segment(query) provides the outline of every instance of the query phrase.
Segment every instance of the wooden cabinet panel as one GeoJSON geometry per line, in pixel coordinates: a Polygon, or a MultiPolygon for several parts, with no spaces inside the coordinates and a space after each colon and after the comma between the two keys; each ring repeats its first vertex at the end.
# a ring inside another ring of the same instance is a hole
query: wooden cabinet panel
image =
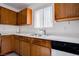
{"type": "Polygon", "coordinates": [[[17,20],[18,24],[18,25],[22,25],[26,24],[26,16],[23,15],[22,12],[19,12],[18,15],[18,22],[17,20]]]}
{"type": "Polygon", "coordinates": [[[0,55],[5,55],[5,54],[13,51],[20,55],[25,56],[50,56],[51,54],[51,42],[49,40],[45,40],[37,38],[34,38],[30,37],[32,38],[28,37],[21,36],[11,35],[5,35],[0,37],[2,38],[0,39],[1,43],[1,54],[0,55]]]}
{"type": "Polygon", "coordinates": [[[1,36],[0,38],[0,48],[1,46],[1,36]]]}
{"type": "Polygon", "coordinates": [[[68,20],[66,21],[71,20],[79,19],[79,4],[77,3],[55,3],[55,17],[56,21],[61,21],[68,20]]]}
{"type": "Polygon", "coordinates": [[[1,53],[1,44],[2,40],[1,39],[1,35],[0,38],[0,55],[1,53]]]}
{"type": "Polygon", "coordinates": [[[18,37],[15,39],[15,47],[14,45],[15,49],[14,51],[18,54],[20,54],[20,47],[19,49],[20,45],[20,41],[18,37]]]}
{"type": "Polygon", "coordinates": [[[32,44],[31,47],[31,55],[36,56],[50,56],[51,54],[51,41],[42,39],[37,38],[33,38],[32,44]]]}
{"type": "Polygon", "coordinates": [[[33,44],[32,43],[31,50],[31,56],[40,56],[42,54],[40,52],[42,51],[40,49],[42,48],[40,46],[33,44]]]}
{"type": "Polygon", "coordinates": [[[36,38],[34,38],[32,42],[32,44],[40,45],[41,41],[40,39],[36,38]]]}
{"type": "Polygon", "coordinates": [[[46,47],[51,48],[51,41],[49,40],[47,40],[36,38],[35,37],[32,43],[38,45],[46,47]]]}
{"type": "Polygon", "coordinates": [[[30,43],[28,43],[24,41],[20,41],[20,54],[23,56],[30,56],[30,43]]]}
{"type": "Polygon", "coordinates": [[[1,55],[6,55],[4,54],[8,53],[12,51],[12,47],[11,42],[12,44],[10,36],[4,36],[0,38],[2,39],[1,46],[1,55]]]}
{"type": "Polygon", "coordinates": [[[31,56],[50,56],[51,55],[50,50],[50,49],[45,47],[33,44],[32,43],[31,50],[31,56]]]}
{"type": "Polygon", "coordinates": [[[12,50],[13,52],[15,49],[15,35],[10,35],[11,42],[12,50]]]}
{"type": "Polygon", "coordinates": [[[42,38],[41,43],[40,45],[48,48],[51,48],[51,41],[49,40],[43,40],[42,38]]]}
{"type": "Polygon", "coordinates": [[[16,25],[16,12],[10,10],[5,8],[1,7],[1,11],[0,9],[1,15],[1,24],[7,24],[12,25],[16,25]]]}
{"type": "Polygon", "coordinates": [[[51,56],[51,49],[46,47],[41,46],[41,56],[51,56]]]}
{"type": "Polygon", "coordinates": [[[32,23],[32,9],[27,8],[25,9],[24,9],[18,13],[18,25],[26,25],[24,24],[31,25],[32,23]]]}
{"type": "Polygon", "coordinates": [[[30,37],[19,36],[21,41],[24,41],[28,43],[31,43],[30,37]]]}
{"type": "Polygon", "coordinates": [[[32,24],[32,9],[27,8],[27,23],[28,25],[32,24]]]}

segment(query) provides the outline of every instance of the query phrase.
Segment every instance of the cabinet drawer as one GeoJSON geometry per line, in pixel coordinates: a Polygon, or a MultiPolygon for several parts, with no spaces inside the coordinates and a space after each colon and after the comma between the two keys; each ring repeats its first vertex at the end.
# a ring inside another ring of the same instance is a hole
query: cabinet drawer
{"type": "Polygon", "coordinates": [[[40,40],[36,38],[34,38],[34,41],[33,39],[32,44],[40,45],[41,44],[41,40],[40,40]]]}
{"type": "Polygon", "coordinates": [[[24,41],[28,43],[30,42],[30,38],[28,37],[20,36],[20,40],[24,41]]]}
{"type": "Polygon", "coordinates": [[[33,44],[34,44],[46,47],[50,48],[51,46],[51,41],[47,40],[39,39],[34,39],[32,43],[33,44]]]}
{"type": "Polygon", "coordinates": [[[44,46],[50,48],[51,48],[51,41],[47,40],[41,40],[41,44],[39,45],[44,46]]]}

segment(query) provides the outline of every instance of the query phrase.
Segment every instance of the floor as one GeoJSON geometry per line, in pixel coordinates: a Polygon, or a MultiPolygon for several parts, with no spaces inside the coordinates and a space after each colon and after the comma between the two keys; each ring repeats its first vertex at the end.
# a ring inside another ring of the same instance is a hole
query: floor
{"type": "Polygon", "coordinates": [[[15,53],[11,53],[7,55],[5,56],[19,56],[19,55],[15,53]]]}
{"type": "Polygon", "coordinates": [[[78,56],[78,55],[66,52],[54,49],[51,50],[53,50],[52,55],[53,56],[78,56]]]}
{"type": "MultiPolygon", "coordinates": [[[[53,49],[51,50],[53,50],[52,55],[53,56],[77,56],[77,55],[65,52],[53,49]]],[[[14,53],[11,53],[5,56],[19,56],[19,55],[13,52],[14,53]]]]}

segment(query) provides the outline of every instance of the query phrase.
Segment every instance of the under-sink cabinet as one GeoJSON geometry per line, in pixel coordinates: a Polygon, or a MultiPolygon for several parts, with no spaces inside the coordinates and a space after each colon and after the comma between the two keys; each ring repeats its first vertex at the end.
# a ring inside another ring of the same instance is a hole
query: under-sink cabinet
{"type": "Polygon", "coordinates": [[[18,55],[25,56],[51,56],[51,41],[49,40],[45,40],[44,38],[44,40],[39,38],[29,37],[24,36],[12,35],[5,35],[0,37],[1,38],[0,42],[1,41],[0,45],[1,47],[0,52],[1,50],[0,55],[5,55],[11,52],[14,52],[18,54],[18,55]]]}

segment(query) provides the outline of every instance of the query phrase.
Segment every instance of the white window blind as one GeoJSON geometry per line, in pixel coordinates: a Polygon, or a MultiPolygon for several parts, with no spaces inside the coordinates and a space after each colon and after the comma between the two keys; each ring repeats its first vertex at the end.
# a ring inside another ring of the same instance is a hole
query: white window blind
{"type": "Polygon", "coordinates": [[[44,8],[44,20],[43,18],[44,22],[43,20],[44,24],[43,27],[47,28],[48,27],[52,27],[53,23],[53,21],[52,16],[53,18],[52,13],[52,7],[46,7],[48,8],[44,8]]]}
{"type": "Polygon", "coordinates": [[[40,9],[35,11],[34,18],[34,27],[37,28],[43,28],[52,27],[53,26],[53,22],[52,19],[53,21],[52,16],[52,7],[45,7],[47,8],[40,9]]]}
{"type": "Polygon", "coordinates": [[[42,23],[43,25],[42,19],[43,21],[43,9],[41,9],[36,11],[35,10],[34,19],[34,27],[37,28],[43,28],[42,23]]]}

